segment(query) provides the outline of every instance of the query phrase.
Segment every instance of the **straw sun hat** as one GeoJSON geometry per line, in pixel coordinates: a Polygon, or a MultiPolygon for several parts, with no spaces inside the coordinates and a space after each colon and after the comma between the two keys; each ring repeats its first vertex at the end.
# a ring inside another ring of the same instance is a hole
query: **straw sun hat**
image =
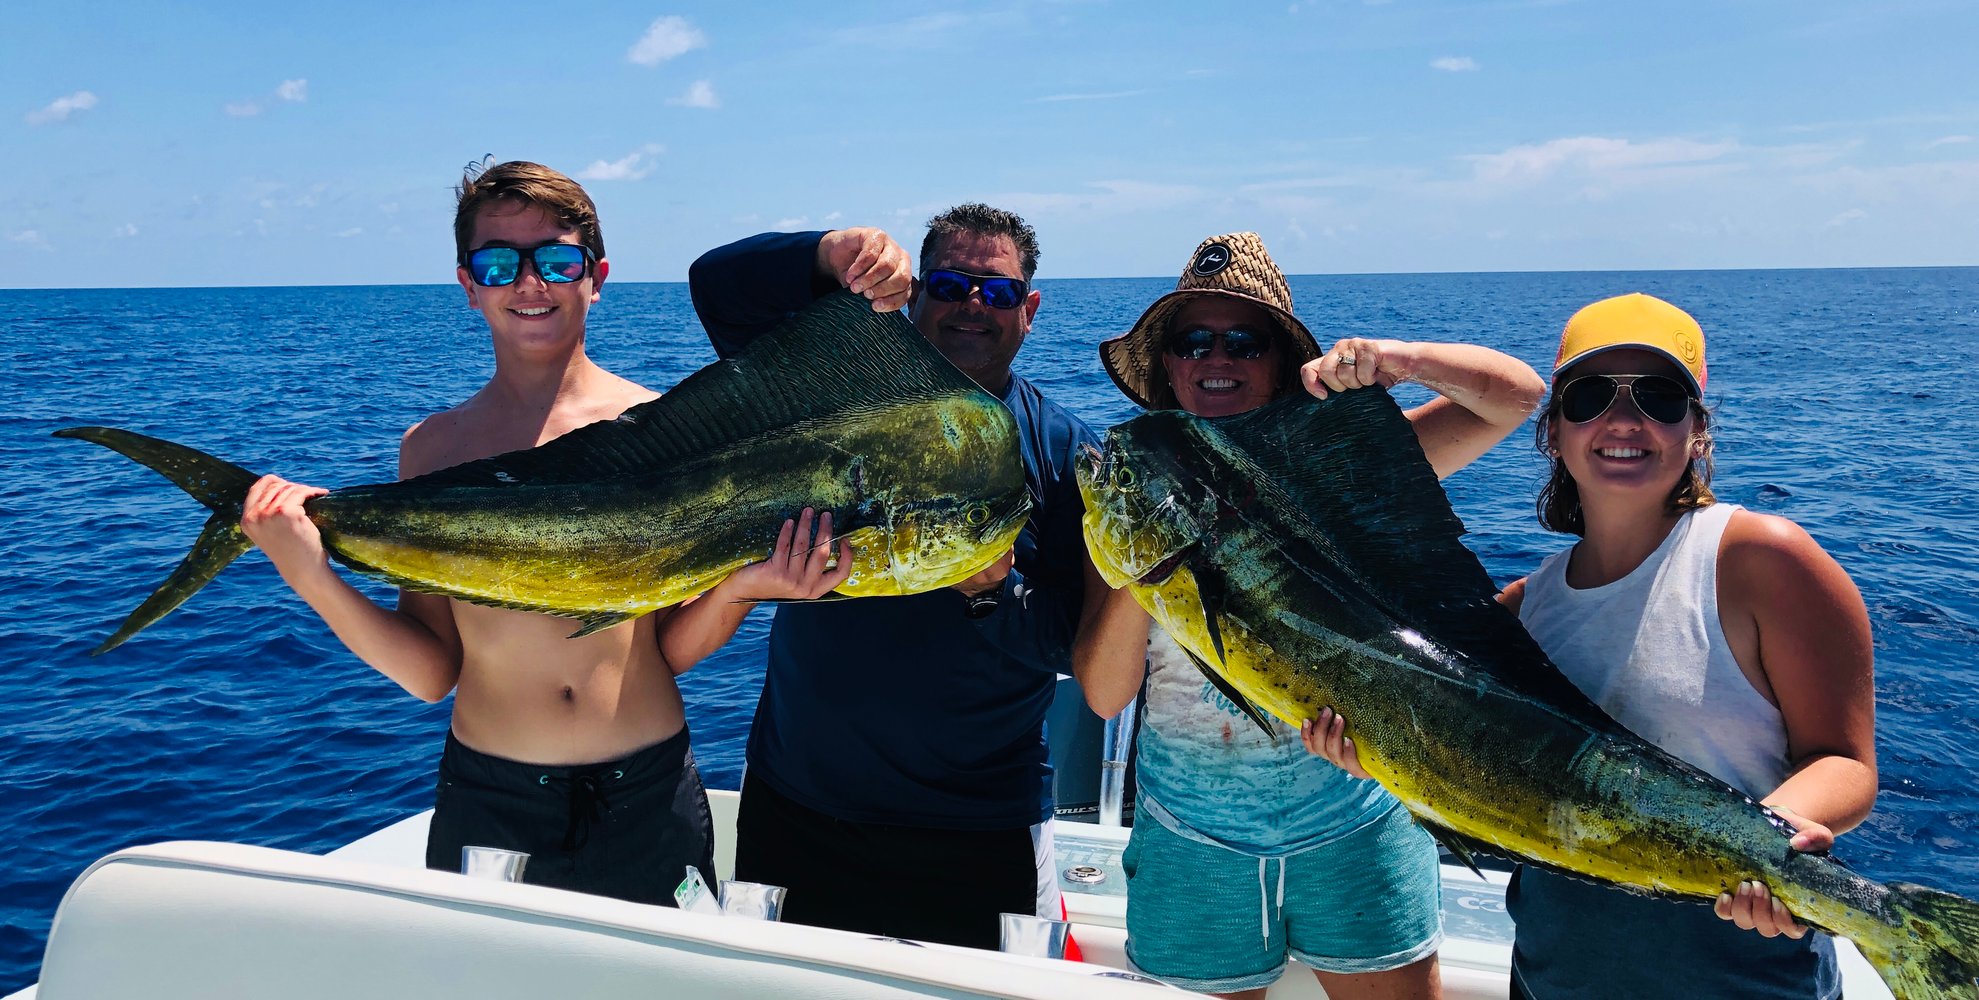
{"type": "Polygon", "coordinates": [[[1243,232],[1211,237],[1199,244],[1173,291],[1156,300],[1127,333],[1100,344],[1101,361],[1113,380],[1130,399],[1147,409],[1174,408],[1176,401],[1161,360],[1172,318],[1189,300],[1215,294],[1255,304],[1271,315],[1287,336],[1276,341],[1274,350],[1290,350],[1293,370],[1322,354],[1311,332],[1292,312],[1292,300],[1284,277],[1256,233],[1243,232]]]}

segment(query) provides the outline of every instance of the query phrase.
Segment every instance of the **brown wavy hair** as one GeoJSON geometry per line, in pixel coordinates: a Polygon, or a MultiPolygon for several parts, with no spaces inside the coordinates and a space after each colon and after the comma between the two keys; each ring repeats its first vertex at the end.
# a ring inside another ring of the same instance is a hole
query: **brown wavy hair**
{"type": "Polygon", "coordinates": [[[477,212],[485,205],[501,201],[539,207],[550,213],[564,227],[577,230],[580,242],[600,261],[606,256],[595,204],[581,186],[567,175],[548,167],[525,161],[509,161],[490,166],[484,159],[469,164],[456,190],[457,204],[454,225],[458,261],[465,261],[477,212]]]}
{"type": "MultiPolygon", "coordinates": [[[[1552,447],[1552,428],[1558,415],[1559,402],[1555,392],[1549,398],[1535,429],[1535,446],[1550,459],[1551,471],[1537,498],[1536,509],[1541,525],[1551,531],[1584,536],[1586,525],[1577,483],[1568,472],[1563,460],[1552,447]]],[[[1685,443],[1687,451],[1700,441],[1703,446],[1692,455],[1686,469],[1666,500],[1666,509],[1673,515],[1708,506],[1717,501],[1710,485],[1713,472],[1714,443],[1711,432],[1712,416],[1699,400],[1691,399],[1690,406],[1697,423],[1685,443]]]]}

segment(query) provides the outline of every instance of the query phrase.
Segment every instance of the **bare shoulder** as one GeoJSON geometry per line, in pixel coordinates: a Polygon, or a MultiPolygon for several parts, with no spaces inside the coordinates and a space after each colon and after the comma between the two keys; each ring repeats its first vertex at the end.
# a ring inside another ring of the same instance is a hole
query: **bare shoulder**
{"type": "Polygon", "coordinates": [[[602,394],[599,400],[599,409],[611,411],[600,419],[608,419],[616,416],[628,408],[660,398],[661,393],[619,376],[612,375],[613,381],[608,391],[602,394]]]}
{"type": "Polygon", "coordinates": [[[1805,529],[1785,517],[1741,510],[1733,513],[1720,544],[1720,571],[1762,577],[1797,570],[1804,572],[1822,565],[1836,565],[1833,559],[1805,529]]]}
{"type": "Polygon", "coordinates": [[[407,428],[401,439],[399,470],[401,478],[410,478],[469,460],[463,453],[479,435],[476,430],[485,430],[485,420],[478,420],[474,397],[453,407],[429,416],[407,428]]]}
{"type": "Polygon", "coordinates": [[[1801,617],[1842,609],[1859,610],[1863,604],[1859,592],[1845,570],[1805,529],[1785,517],[1740,510],[1732,516],[1720,545],[1719,559],[1720,601],[1756,612],[1769,607],[1801,617]]]}

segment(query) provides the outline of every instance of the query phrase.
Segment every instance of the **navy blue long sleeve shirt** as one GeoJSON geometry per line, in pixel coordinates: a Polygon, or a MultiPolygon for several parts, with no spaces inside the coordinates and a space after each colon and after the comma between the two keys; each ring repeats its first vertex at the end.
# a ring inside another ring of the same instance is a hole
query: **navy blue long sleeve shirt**
{"type": "MultiPolygon", "coordinates": [[[[977,621],[965,616],[965,597],[951,588],[911,596],[781,605],[772,623],[765,682],[746,751],[750,774],[806,807],[843,820],[932,828],[987,830],[1029,826],[1051,815],[1051,772],[1042,730],[1058,673],[1068,671],[1083,586],[1082,508],[1072,464],[1094,435],[1078,418],[1047,400],[1026,380],[1015,375],[1001,399],[1014,415],[1034,508],[1015,545],[1014,568],[1002,585],[997,610],[977,621]]],[[[816,275],[815,256],[823,233],[763,234],[706,253],[690,268],[690,288],[697,312],[718,354],[728,358],[837,285],[816,275]]]]}

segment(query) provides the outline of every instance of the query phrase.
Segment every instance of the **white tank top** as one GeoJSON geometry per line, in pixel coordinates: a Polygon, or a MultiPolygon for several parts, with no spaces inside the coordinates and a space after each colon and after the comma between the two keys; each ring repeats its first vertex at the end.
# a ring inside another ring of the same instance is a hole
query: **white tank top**
{"type": "Polygon", "coordinates": [[[1741,669],[1722,630],[1717,599],[1717,559],[1721,537],[1738,505],[1720,503],[1684,514],[1656,551],[1625,577],[1608,585],[1582,590],[1570,587],[1564,578],[1571,548],[1548,557],[1528,580],[1519,616],[1539,645],[1582,692],[1639,737],[1729,783],[1756,799],[1774,791],[1788,771],[1786,731],[1780,711],[1755,689],[1741,669]]]}

